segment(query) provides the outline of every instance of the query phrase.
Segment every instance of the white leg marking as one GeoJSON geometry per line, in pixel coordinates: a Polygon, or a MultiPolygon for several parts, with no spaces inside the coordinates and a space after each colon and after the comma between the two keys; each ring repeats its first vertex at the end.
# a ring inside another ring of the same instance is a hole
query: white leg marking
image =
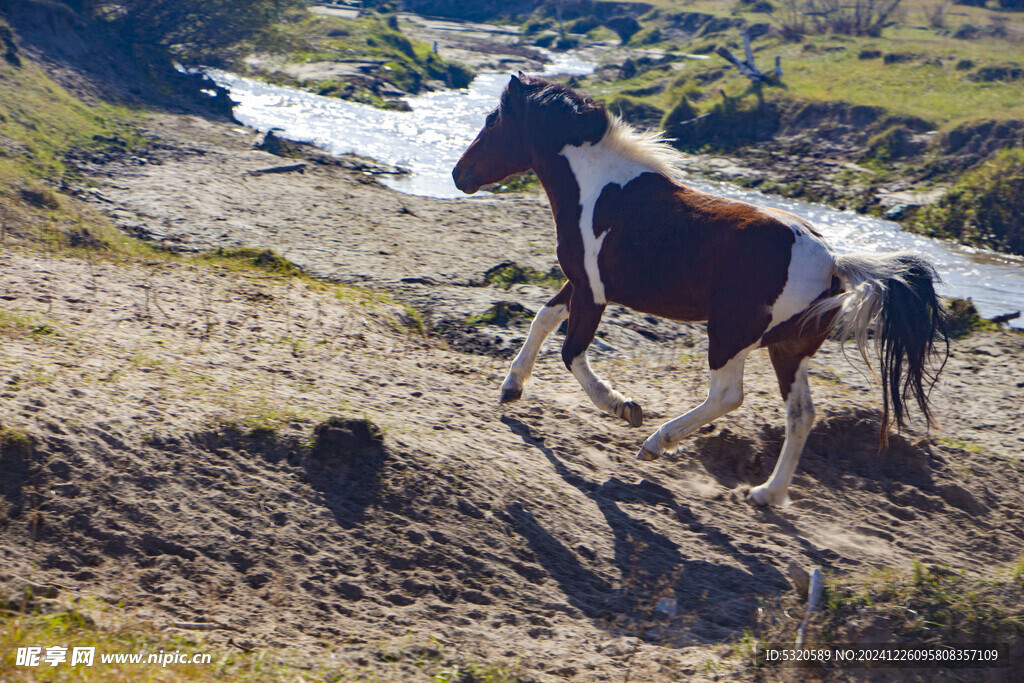
{"type": "Polygon", "coordinates": [[[627,400],[622,394],[612,388],[610,384],[595,374],[590,366],[586,353],[582,353],[573,360],[570,367],[572,373],[595,405],[602,410],[617,416],[621,416],[622,406],[627,400]]]}
{"type": "Polygon", "coordinates": [[[786,437],[780,456],[770,477],[766,483],[751,489],[747,501],[759,505],[783,505],[788,503],[787,492],[815,417],[808,379],[809,358],[804,358],[798,368],[786,402],[786,437]]]}
{"type": "Polygon", "coordinates": [[[529,335],[522,348],[513,361],[508,374],[502,384],[501,389],[501,404],[517,400],[521,397],[526,382],[532,374],[537,356],[544,341],[568,316],[568,307],[562,303],[552,307],[546,305],[540,309],[531,324],[529,335]]]}
{"type": "Polygon", "coordinates": [[[645,441],[636,457],[642,460],[651,460],[675,448],[681,440],[702,426],[739,407],[743,401],[743,374],[745,359],[755,345],[745,349],[728,361],[725,366],[711,372],[708,397],[701,405],[679,417],[664,424],[645,441]]]}
{"type": "Polygon", "coordinates": [[[643,173],[653,171],[648,166],[622,156],[610,147],[605,138],[595,144],[587,142],[580,146],[565,146],[560,152],[568,161],[579,188],[581,213],[579,226],[584,248],[584,267],[596,304],[606,304],[605,287],[600,275],[598,259],[603,242],[608,233],[604,230],[599,237],[594,230],[594,214],[595,206],[604,188],[610,184],[624,186],[643,173]]]}

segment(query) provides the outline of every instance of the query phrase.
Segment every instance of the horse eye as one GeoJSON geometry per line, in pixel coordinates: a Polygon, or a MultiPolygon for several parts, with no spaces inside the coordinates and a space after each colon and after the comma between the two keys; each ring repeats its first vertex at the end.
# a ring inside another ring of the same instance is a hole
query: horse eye
{"type": "Polygon", "coordinates": [[[485,125],[489,128],[494,126],[497,120],[497,115],[494,111],[487,116],[486,120],[485,125]]]}

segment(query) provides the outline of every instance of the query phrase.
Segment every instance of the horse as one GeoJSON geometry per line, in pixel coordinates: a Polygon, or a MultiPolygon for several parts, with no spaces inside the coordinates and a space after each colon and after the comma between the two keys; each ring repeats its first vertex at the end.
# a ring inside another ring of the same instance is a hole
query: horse
{"type": "Polygon", "coordinates": [[[643,442],[635,458],[650,461],[676,449],[684,437],[742,405],[744,360],[754,349],[767,348],[786,408],[785,442],[768,481],[751,489],[746,501],[758,505],[786,505],[789,487],[815,416],[808,380],[808,362],[830,334],[853,340],[866,363],[873,342],[881,374],[883,407],[880,424],[880,449],[893,425],[903,430],[909,402],[916,402],[930,428],[934,423],[928,395],[943,367],[933,368],[944,333],[944,312],[934,288],[940,277],[930,263],[913,254],[836,254],[810,221],[792,213],[716,196],[684,185],[675,178],[679,154],[659,133],[637,131],[594,101],[569,87],[520,73],[512,76],[481,131],[461,156],[452,173],[456,187],[467,194],[532,168],[546,192],[555,223],[558,261],[567,281],[537,313],[524,343],[501,386],[500,404],[520,400],[544,339],[568,318],[561,358],[596,407],[639,428],[644,414],[639,403],[621,394],[592,370],[586,355],[607,304],[614,302],[646,314],[682,321],[706,321],[710,383],[706,400],[694,409],[663,424],[643,442]]]}

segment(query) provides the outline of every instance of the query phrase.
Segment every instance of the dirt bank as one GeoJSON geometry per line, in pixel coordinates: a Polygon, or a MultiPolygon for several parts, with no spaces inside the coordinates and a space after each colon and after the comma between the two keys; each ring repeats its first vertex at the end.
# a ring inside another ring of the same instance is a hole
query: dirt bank
{"type": "Polygon", "coordinates": [[[513,318],[508,327],[467,323],[498,302],[528,315],[552,292],[536,285],[486,286],[485,271],[507,260],[545,272],[554,264],[551,222],[541,195],[444,201],[396,194],[360,170],[310,163],[302,173],[251,174],[282,160],[251,149],[252,133],[195,118],[161,115],[149,127],[163,145],[136,159],[82,161],[97,191],[82,191],[124,228],[174,248],[273,247],[310,272],[391,296],[162,259],[128,263],[10,250],[0,274],[0,422],[5,434],[0,541],[4,592],[14,595],[28,583],[57,586],[63,596],[96,595],[155,625],[204,620],[221,625],[208,639],[241,647],[289,648],[290,661],[330,661],[341,676],[428,677],[434,662],[493,663],[533,680],[688,680],[731,675],[735,640],[754,624],[759,599],[789,591],[784,569],[792,561],[846,575],[882,566],[906,570],[916,560],[989,575],[1017,559],[1024,548],[1019,460],[1024,337],[1012,334],[981,334],[957,344],[935,397],[941,432],[895,437],[881,453],[876,447],[879,391],[831,342],[815,359],[811,381],[820,416],[794,482],[791,507],[764,511],[743,503],[744,491],[768,477],[783,437],[782,407],[768,359],[757,353],[748,364],[745,405],[686,442],[678,456],[647,464],[631,459],[648,430],[702,400],[707,376],[701,329],[611,309],[594,353],[596,369],[643,404],[649,423],[638,431],[597,412],[562,365],[552,340],[521,403],[495,405],[508,354],[521,342],[529,318],[513,318]],[[674,612],[652,609],[661,596],[675,598],[674,612]],[[314,429],[331,415],[353,421],[314,429]],[[423,314],[426,337],[406,305],[423,314]]]}

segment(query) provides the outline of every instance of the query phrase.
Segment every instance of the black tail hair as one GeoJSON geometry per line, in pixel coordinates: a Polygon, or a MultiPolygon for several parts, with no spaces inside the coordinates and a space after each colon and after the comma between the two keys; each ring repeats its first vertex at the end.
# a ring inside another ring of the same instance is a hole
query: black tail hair
{"type": "Polygon", "coordinates": [[[901,254],[896,256],[897,272],[885,279],[885,297],[876,334],[880,337],[880,365],[883,393],[883,413],[879,443],[886,444],[889,428],[894,421],[899,431],[903,428],[908,402],[914,400],[926,418],[929,427],[935,426],[929,404],[929,393],[948,360],[949,344],[946,332],[946,314],[935,291],[935,285],[940,279],[931,264],[917,256],[901,254]],[[941,352],[942,361],[936,370],[930,370],[930,360],[941,352]],[[944,353],[936,350],[936,342],[945,343],[944,353]]]}

